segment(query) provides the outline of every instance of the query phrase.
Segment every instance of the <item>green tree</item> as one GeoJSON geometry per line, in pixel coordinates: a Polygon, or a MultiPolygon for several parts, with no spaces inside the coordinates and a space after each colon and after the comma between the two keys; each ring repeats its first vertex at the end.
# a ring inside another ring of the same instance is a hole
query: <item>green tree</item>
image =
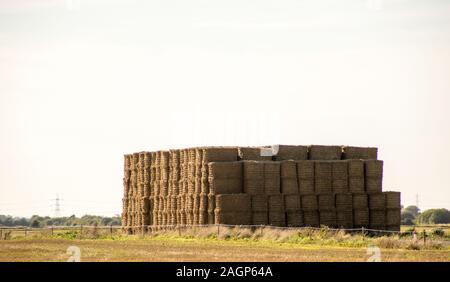
{"type": "Polygon", "coordinates": [[[417,217],[419,215],[420,211],[420,210],[417,206],[411,205],[412,206],[407,206],[407,207],[403,209],[403,211],[411,213],[414,217],[417,217]]]}
{"type": "Polygon", "coordinates": [[[417,218],[417,222],[423,224],[446,224],[450,223],[450,211],[446,209],[429,209],[431,210],[427,210],[420,214],[417,218]]]}

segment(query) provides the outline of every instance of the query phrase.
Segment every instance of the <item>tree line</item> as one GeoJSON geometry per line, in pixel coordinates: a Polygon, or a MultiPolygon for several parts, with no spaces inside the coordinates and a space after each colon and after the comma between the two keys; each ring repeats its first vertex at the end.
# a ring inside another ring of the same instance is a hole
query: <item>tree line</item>
{"type": "Polygon", "coordinates": [[[67,217],[51,217],[45,216],[45,217],[34,215],[29,218],[23,217],[15,217],[8,215],[0,215],[0,226],[5,226],[9,227],[18,226],[24,226],[36,228],[51,226],[69,226],[92,225],[104,226],[115,225],[113,226],[121,225],[121,217],[117,215],[112,217],[107,217],[92,215],[85,215],[81,217],[77,217],[74,215],[67,217]]]}
{"type": "Polygon", "coordinates": [[[444,208],[438,209],[429,209],[422,212],[420,210],[417,206],[409,206],[402,209],[401,216],[401,224],[404,225],[427,224],[450,224],[450,211],[444,208]]]}

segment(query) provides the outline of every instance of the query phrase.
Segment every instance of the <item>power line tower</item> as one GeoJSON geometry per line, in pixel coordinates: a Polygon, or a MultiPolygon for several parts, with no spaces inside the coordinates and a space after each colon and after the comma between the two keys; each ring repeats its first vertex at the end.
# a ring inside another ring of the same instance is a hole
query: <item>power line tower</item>
{"type": "Polygon", "coordinates": [[[416,197],[416,207],[419,208],[419,195],[417,192],[416,197]]]}
{"type": "Polygon", "coordinates": [[[54,217],[59,217],[60,215],[61,210],[60,207],[60,199],[58,194],[57,194],[55,199],[53,200],[55,200],[55,204],[54,217]]]}

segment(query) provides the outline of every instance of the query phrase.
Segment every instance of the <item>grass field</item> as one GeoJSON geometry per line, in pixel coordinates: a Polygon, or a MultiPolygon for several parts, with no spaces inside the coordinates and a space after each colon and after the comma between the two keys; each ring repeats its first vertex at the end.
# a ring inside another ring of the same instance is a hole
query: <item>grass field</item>
{"type": "Polygon", "coordinates": [[[218,237],[213,229],[191,231],[180,234],[176,232],[160,232],[146,237],[117,235],[111,236],[101,235],[94,238],[85,233],[82,240],[74,231],[47,236],[34,235],[26,237],[17,236],[10,239],[0,241],[0,261],[66,261],[70,256],[66,253],[68,246],[77,246],[81,252],[81,261],[366,261],[369,257],[368,246],[374,246],[380,248],[381,261],[450,261],[450,240],[447,236],[439,237],[430,236],[425,243],[420,239],[414,241],[411,237],[393,236],[373,237],[347,234],[342,232],[330,232],[326,230],[301,232],[295,231],[275,230],[253,231],[241,228],[223,229],[218,237]]]}

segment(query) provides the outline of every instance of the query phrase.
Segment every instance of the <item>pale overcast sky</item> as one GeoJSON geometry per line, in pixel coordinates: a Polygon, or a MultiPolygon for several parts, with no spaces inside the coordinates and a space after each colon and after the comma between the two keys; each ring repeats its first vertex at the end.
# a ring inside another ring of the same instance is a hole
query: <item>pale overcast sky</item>
{"type": "Polygon", "coordinates": [[[421,209],[450,206],[450,2],[422,0],[279,1],[215,0],[165,1],[2,0],[0,8],[0,213],[20,216],[53,215],[54,205],[51,200],[60,194],[62,215],[102,214],[109,215],[121,213],[123,153],[202,145],[341,144],[379,147],[379,158],[385,160],[383,189],[401,191],[403,205],[414,204],[418,193],[421,209]]]}

